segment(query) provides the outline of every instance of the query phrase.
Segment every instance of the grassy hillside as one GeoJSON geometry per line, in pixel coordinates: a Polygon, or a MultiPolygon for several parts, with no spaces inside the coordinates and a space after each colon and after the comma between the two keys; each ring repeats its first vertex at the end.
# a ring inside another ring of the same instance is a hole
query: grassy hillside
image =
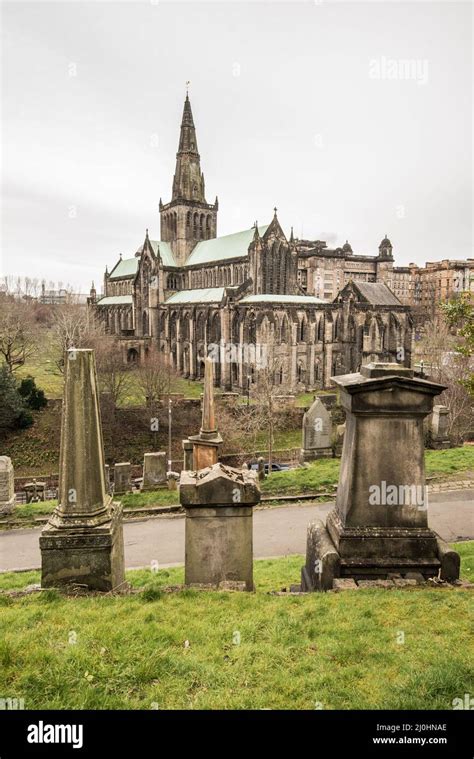
{"type": "MultiPolygon", "coordinates": [[[[34,422],[32,427],[10,433],[1,446],[3,455],[11,456],[17,476],[49,475],[58,471],[59,460],[61,410],[61,401],[56,401],[49,404],[42,412],[33,412],[34,422]]],[[[122,461],[130,461],[136,464],[142,463],[144,452],[154,450],[168,450],[168,409],[163,407],[157,414],[160,428],[156,435],[149,433],[149,415],[141,408],[131,406],[117,409],[115,416],[106,415],[102,417],[106,462],[111,463],[122,461]]],[[[172,459],[182,459],[182,439],[198,432],[201,424],[201,413],[199,405],[184,404],[175,406],[172,419],[172,459]]],[[[275,434],[275,449],[298,448],[301,444],[301,433],[299,421],[297,425],[290,419],[283,419],[282,426],[293,428],[278,430],[275,434]]],[[[257,436],[256,449],[266,448],[266,435],[262,432],[257,436]]],[[[224,440],[223,453],[238,452],[229,441],[224,440]]],[[[253,446],[253,440],[248,443],[253,446]]]]}
{"type": "MultiPolygon", "coordinates": [[[[262,491],[268,495],[272,494],[279,495],[295,493],[314,492],[321,488],[328,487],[337,484],[339,475],[340,459],[321,459],[303,468],[294,469],[286,472],[277,472],[262,483],[262,491]]],[[[426,476],[438,479],[456,478],[465,475],[474,477],[474,446],[466,446],[447,450],[425,450],[426,476]]]]}

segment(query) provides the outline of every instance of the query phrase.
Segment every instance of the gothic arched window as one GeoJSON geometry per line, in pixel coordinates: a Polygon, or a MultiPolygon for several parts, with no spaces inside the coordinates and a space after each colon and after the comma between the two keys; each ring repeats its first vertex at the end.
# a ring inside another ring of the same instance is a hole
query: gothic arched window
{"type": "Polygon", "coordinates": [[[324,332],[324,321],[322,316],[319,320],[317,328],[317,338],[318,342],[323,340],[324,332]]]}

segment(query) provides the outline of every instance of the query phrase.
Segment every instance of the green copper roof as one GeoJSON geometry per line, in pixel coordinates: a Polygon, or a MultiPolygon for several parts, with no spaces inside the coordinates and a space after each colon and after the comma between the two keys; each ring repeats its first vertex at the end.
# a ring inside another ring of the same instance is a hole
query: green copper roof
{"type": "Polygon", "coordinates": [[[137,272],[139,259],[135,257],[128,259],[120,259],[112,271],[109,278],[113,280],[123,278],[134,276],[137,272]]]}
{"type": "Polygon", "coordinates": [[[132,295],[118,295],[116,296],[110,296],[101,298],[97,303],[98,306],[127,305],[132,305],[133,302],[132,295]]]}
{"type": "Polygon", "coordinates": [[[176,267],[177,265],[173,255],[171,247],[168,242],[160,241],[154,241],[150,240],[151,245],[156,256],[158,253],[158,251],[164,267],[176,267]]]}
{"type": "Polygon", "coordinates": [[[193,303],[220,303],[222,300],[225,287],[217,287],[215,288],[207,288],[184,290],[176,293],[169,297],[165,302],[166,305],[184,304],[193,303]]]}
{"type": "MultiPolygon", "coordinates": [[[[254,237],[255,229],[251,229],[220,237],[203,241],[197,243],[186,263],[186,266],[190,266],[208,263],[216,263],[223,260],[246,256],[248,252],[248,248],[254,237]]],[[[263,235],[268,227],[267,225],[258,228],[260,235],[263,235]]]]}
{"type": "Polygon", "coordinates": [[[251,304],[266,303],[276,303],[300,305],[316,305],[325,303],[326,301],[313,296],[286,295],[284,294],[262,294],[258,295],[251,295],[244,298],[239,302],[243,304],[247,303],[251,304]]]}

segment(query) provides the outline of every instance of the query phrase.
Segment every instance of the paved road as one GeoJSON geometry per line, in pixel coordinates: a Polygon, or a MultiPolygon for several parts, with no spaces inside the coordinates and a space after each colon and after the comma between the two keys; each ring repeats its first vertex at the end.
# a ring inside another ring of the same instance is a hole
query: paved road
{"type": "MultiPolygon", "coordinates": [[[[311,505],[292,505],[257,509],[254,514],[254,554],[256,558],[272,557],[290,554],[305,553],[307,524],[313,519],[325,517],[332,507],[332,503],[311,505]]],[[[126,568],[148,566],[153,559],[163,566],[184,563],[184,516],[178,515],[124,523],[126,568]]],[[[449,542],[459,539],[474,539],[474,499],[472,490],[463,490],[430,495],[429,518],[430,526],[449,542]]],[[[0,571],[19,569],[36,568],[40,566],[40,556],[38,539],[40,530],[36,528],[0,532],[0,571]]]]}

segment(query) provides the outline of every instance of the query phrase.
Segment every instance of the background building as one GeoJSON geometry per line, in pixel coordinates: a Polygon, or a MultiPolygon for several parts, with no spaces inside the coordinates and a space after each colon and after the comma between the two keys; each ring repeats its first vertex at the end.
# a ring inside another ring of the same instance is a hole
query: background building
{"type": "Polygon", "coordinates": [[[269,224],[258,224],[237,233],[217,238],[218,199],[208,204],[190,101],[186,95],[170,203],[159,202],[161,240],[151,240],[148,233],[133,257],[119,260],[104,277],[104,296],[98,300],[94,288],[89,299],[109,332],[121,338],[125,361],[142,360],[153,346],[163,353],[179,373],[194,380],[203,376],[204,357],[211,351],[215,359],[215,383],[223,388],[245,390],[260,368],[269,368],[275,383],[293,391],[329,386],[331,376],[357,370],[364,360],[400,361],[410,366],[412,325],[409,308],[392,293],[393,263],[392,245],[386,236],[381,242],[377,256],[355,256],[349,243],[338,249],[327,249],[325,242],[288,239],[279,224],[276,207],[269,224]]]}

